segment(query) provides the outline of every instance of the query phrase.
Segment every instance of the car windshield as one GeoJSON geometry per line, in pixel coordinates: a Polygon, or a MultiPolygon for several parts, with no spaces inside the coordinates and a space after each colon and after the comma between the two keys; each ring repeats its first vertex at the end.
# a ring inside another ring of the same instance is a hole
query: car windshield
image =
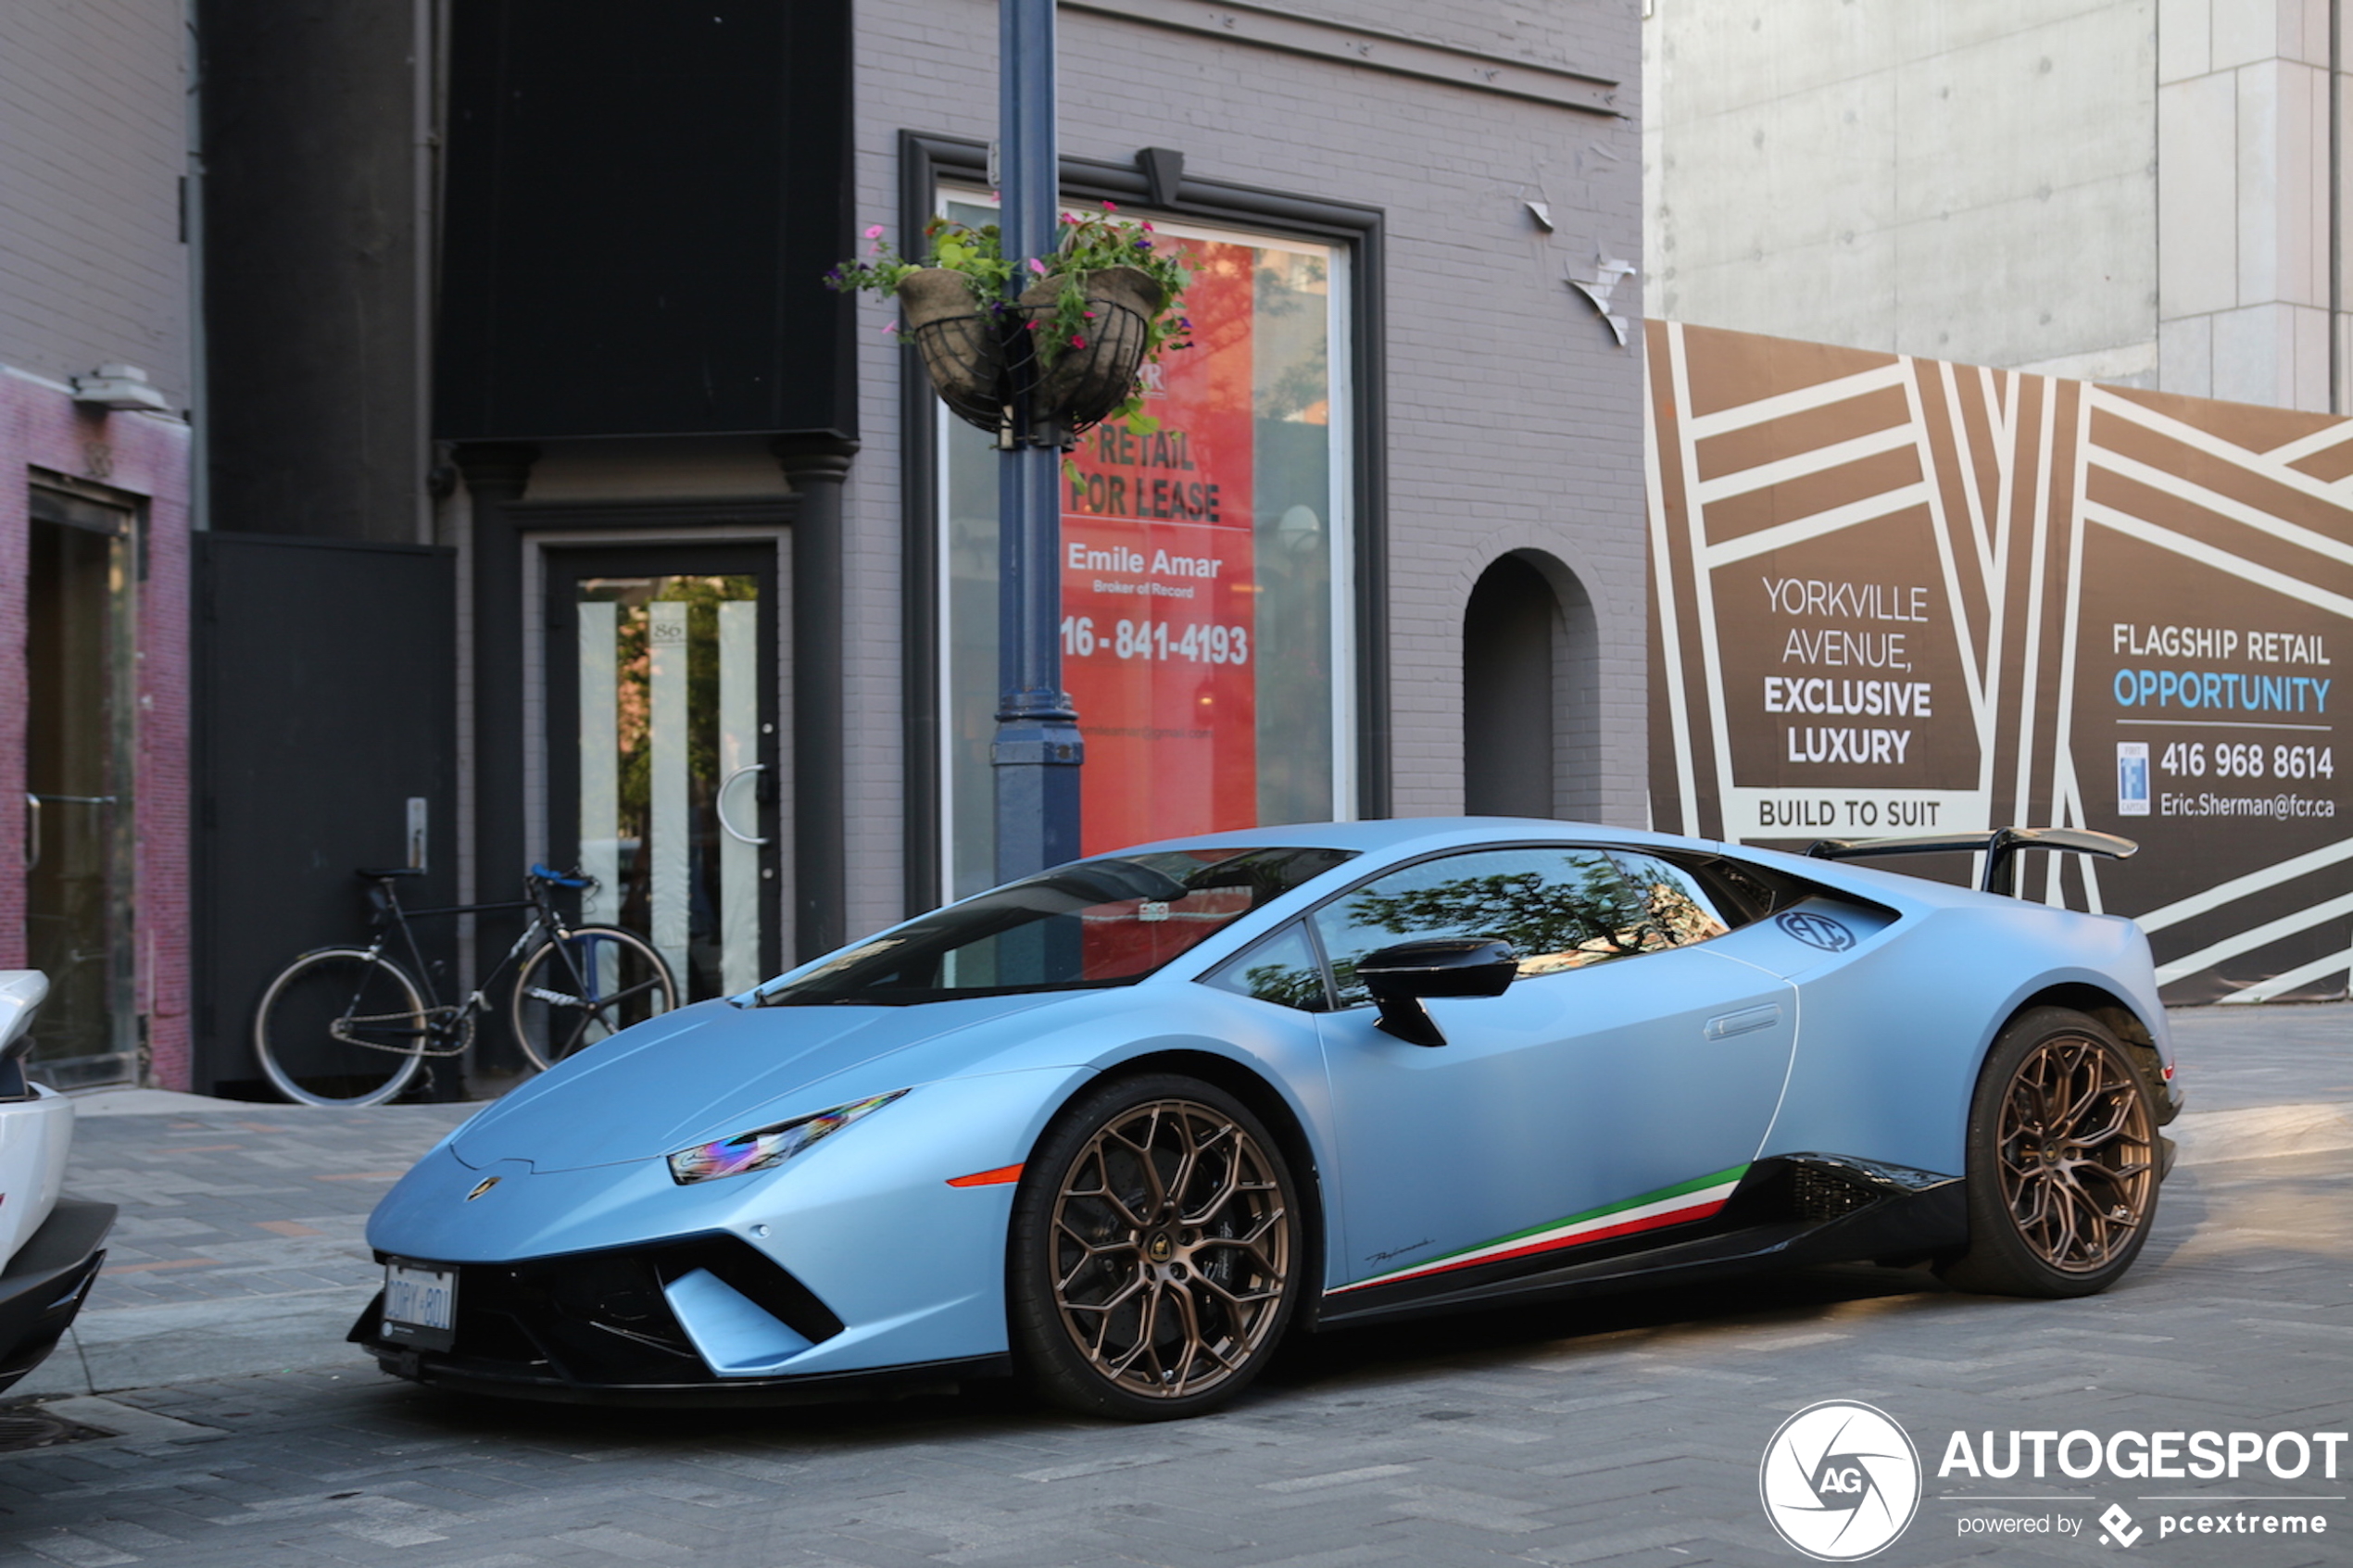
{"type": "Polygon", "coordinates": [[[1099,858],[1072,863],[1004,885],[850,947],[804,974],[761,988],[755,1005],[902,1005],[1026,993],[1116,987],[1141,980],[1252,910],[1353,858],[1352,851],[1291,847],[1203,847],[1099,858]]]}

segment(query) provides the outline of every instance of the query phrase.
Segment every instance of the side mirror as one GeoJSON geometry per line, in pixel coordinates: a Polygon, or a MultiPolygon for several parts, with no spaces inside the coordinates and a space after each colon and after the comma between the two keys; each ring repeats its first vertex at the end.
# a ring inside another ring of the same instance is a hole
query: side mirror
{"type": "Polygon", "coordinates": [[[1411,1044],[1437,1047],[1448,1043],[1422,1002],[1426,998],[1485,997],[1502,995],[1517,974],[1517,960],[1510,943],[1493,938],[1431,938],[1403,943],[1366,955],[1355,964],[1355,972],[1380,1009],[1378,1027],[1411,1044]]]}

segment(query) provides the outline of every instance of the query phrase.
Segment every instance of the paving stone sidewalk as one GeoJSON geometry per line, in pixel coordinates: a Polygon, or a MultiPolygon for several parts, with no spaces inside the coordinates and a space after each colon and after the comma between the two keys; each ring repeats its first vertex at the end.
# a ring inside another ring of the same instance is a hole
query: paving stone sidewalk
{"type": "Polygon", "coordinates": [[[338,1110],[212,1102],[205,1111],[83,1116],[77,1122],[67,1190],[121,1206],[103,1272],[69,1340],[11,1395],[105,1393],[182,1379],[316,1365],[340,1359],[342,1336],[381,1278],[362,1238],[366,1215],[408,1165],[480,1106],[428,1105],[338,1110]]]}
{"type": "MultiPolygon", "coordinates": [[[[1305,1568],[1366,1564],[1796,1564],[1758,1508],[1756,1469],[1766,1438],[1796,1409],[1830,1398],[1868,1399],[1906,1426],[1930,1469],[1913,1527],[1875,1563],[2033,1562],[2114,1559],[2093,1518],[2116,1502],[2145,1527],[2133,1559],[2263,1568],[2353,1562],[2353,1485],[2342,1476],[2185,1483],[1939,1480],[1934,1467],[1955,1430],[2348,1430],[2353,1418],[2353,1148],[2271,1156],[2260,1142],[2190,1137],[2141,1265],[2109,1295],[2075,1302],[2022,1302],[1952,1295],[1908,1271],[1824,1270],[1776,1282],[1630,1296],[1545,1311],[1496,1312],[1316,1340],[1224,1415],[1161,1427],[1103,1426],[1030,1409],[1004,1392],[761,1411],[649,1415],[448,1399],[383,1379],[357,1357],[303,1370],[194,1378],[47,1407],[120,1436],[0,1457],[0,1560],[75,1564],[412,1563],[426,1568],[596,1564],[1049,1567],[1062,1562],[1305,1568]],[[2158,1538],[2159,1513],[2296,1509],[2330,1521],[2322,1537],[2158,1538]],[[2074,1520],[2078,1537],[1963,1535],[1963,1522],[2008,1516],[2074,1520]]],[[[243,1108],[100,1134],[77,1151],[75,1187],[105,1171],[139,1211],[92,1313],[252,1312],[276,1300],[334,1298],[346,1322],[373,1284],[373,1269],[345,1252],[382,1182],[462,1111],[433,1107],[331,1115],[243,1108]]],[[[2209,1116],[2259,1115],[2308,1090],[2324,1110],[2353,1101],[2353,1007],[2185,1014],[2175,1023],[2209,1116]]]]}

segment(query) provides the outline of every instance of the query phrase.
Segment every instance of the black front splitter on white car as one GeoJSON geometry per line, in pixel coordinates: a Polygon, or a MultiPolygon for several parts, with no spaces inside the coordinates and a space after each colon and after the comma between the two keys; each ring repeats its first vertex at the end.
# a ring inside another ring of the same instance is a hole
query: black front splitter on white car
{"type": "Polygon", "coordinates": [[[60,1198],[47,1219],[19,1249],[0,1273],[0,1391],[12,1386],[44,1360],[71,1324],[103,1263],[105,1240],[119,1212],[113,1204],[60,1198]]]}

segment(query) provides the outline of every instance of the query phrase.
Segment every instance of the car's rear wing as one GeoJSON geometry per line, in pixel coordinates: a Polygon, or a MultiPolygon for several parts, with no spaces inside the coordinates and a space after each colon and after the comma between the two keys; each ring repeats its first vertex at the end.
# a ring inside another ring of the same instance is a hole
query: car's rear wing
{"type": "Polygon", "coordinates": [[[2004,895],[2015,894],[2014,859],[2020,850],[2036,849],[2094,855],[2120,859],[2137,853],[2137,843],[2115,834],[2079,829],[2006,826],[1987,833],[1957,833],[1856,840],[1825,838],[1811,845],[1806,853],[1816,859],[1841,859],[1889,855],[1944,853],[1982,853],[1986,857],[1981,890],[2004,895]]]}

